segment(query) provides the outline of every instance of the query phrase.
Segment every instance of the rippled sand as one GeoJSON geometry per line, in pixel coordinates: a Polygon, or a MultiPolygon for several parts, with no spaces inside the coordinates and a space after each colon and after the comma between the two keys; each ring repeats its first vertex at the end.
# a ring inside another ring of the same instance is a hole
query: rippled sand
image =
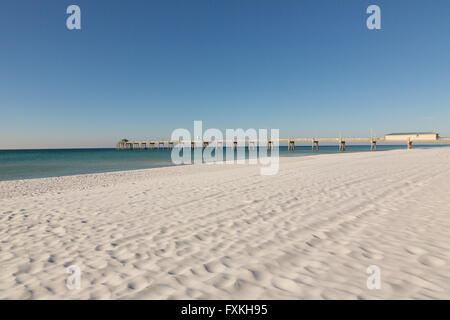
{"type": "Polygon", "coordinates": [[[368,153],[322,155],[282,159],[279,173],[274,176],[260,176],[258,166],[234,165],[200,165],[54,178],[0,182],[0,298],[37,299],[342,299],[374,298],[405,299],[450,298],[450,147],[425,150],[416,149],[368,153]],[[66,267],[77,264],[81,270],[81,289],[69,290],[66,286],[66,267]],[[377,265],[381,271],[381,289],[368,290],[366,268],[371,265],[377,265]]]}

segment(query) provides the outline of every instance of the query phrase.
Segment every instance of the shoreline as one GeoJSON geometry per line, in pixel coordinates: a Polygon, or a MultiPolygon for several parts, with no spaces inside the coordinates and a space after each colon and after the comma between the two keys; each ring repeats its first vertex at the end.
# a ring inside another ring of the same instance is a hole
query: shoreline
{"type": "MultiPolygon", "coordinates": [[[[123,172],[156,169],[172,167],[195,165],[194,163],[177,165],[172,163],[156,164],[154,166],[146,168],[130,169],[120,169],[114,170],[93,172],[81,173],[68,174],[60,175],[52,175],[40,177],[20,178],[7,179],[3,180],[0,179],[0,183],[4,182],[13,181],[28,181],[38,179],[55,178],[59,178],[73,176],[78,176],[94,174],[119,173],[123,172]]],[[[369,150],[365,151],[359,150],[354,151],[350,148],[347,152],[331,153],[317,153],[313,152],[309,153],[297,153],[279,154],[280,159],[283,158],[295,158],[315,156],[329,155],[336,154],[346,154],[361,153],[372,152],[369,150]]],[[[0,150],[1,151],[40,151],[42,150],[47,151],[70,150],[80,150],[78,151],[87,150],[91,149],[28,149],[26,150],[0,150]]],[[[445,148],[450,148],[450,145],[427,145],[421,146],[419,144],[415,149],[445,148]]],[[[374,152],[382,152],[404,150],[402,149],[389,149],[385,150],[379,150],[374,152]]],[[[113,148],[92,148],[92,150],[111,150],[109,151],[116,150],[113,148]]],[[[226,160],[226,162],[232,162],[237,160],[226,160]]],[[[119,151],[122,152],[131,152],[129,151],[119,151]]],[[[139,152],[143,150],[135,150],[139,152]]],[[[207,164],[205,161],[203,164],[207,164]]],[[[405,146],[405,151],[407,151],[405,146]]]]}
{"type": "MultiPolygon", "coordinates": [[[[8,184],[24,185],[29,184],[39,184],[42,182],[48,182],[51,184],[56,184],[61,188],[66,183],[65,179],[73,179],[68,185],[73,186],[72,182],[76,182],[81,179],[90,186],[94,186],[98,180],[97,178],[105,178],[110,180],[109,184],[111,181],[118,182],[113,179],[123,179],[122,182],[126,182],[130,179],[136,178],[143,174],[145,175],[149,170],[155,171],[171,169],[172,168],[180,168],[198,166],[218,166],[218,168],[225,166],[230,168],[239,166],[242,167],[252,167],[257,169],[261,168],[259,164],[255,164],[251,165],[247,163],[243,164],[237,164],[232,160],[219,163],[211,163],[171,165],[139,169],[122,170],[68,175],[36,178],[32,178],[8,180],[0,180],[0,200],[4,198],[6,193],[4,190],[8,188],[8,184]]],[[[293,161],[312,157],[331,156],[341,156],[357,154],[365,154],[369,152],[365,151],[355,151],[353,152],[333,153],[329,154],[325,153],[319,154],[315,153],[298,155],[284,156],[280,156],[280,164],[292,161],[290,161],[285,159],[291,159],[293,161]]],[[[408,152],[413,150],[409,150],[389,149],[391,150],[383,150],[374,152],[374,153],[389,152],[408,152]]],[[[415,150],[426,150],[429,148],[416,148],[415,150]]],[[[450,146],[441,148],[448,148],[450,151],[450,146]]],[[[47,188],[43,193],[48,191],[47,188]]],[[[35,188],[34,186],[30,188],[35,188]]]]}

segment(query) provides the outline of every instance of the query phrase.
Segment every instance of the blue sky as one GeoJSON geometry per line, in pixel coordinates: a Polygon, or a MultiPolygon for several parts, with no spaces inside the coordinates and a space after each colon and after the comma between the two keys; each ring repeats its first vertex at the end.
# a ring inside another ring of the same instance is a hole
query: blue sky
{"type": "Polygon", "coordinates": [[[272,0],[133,0],[129,1],[55,0],[36,1],[1,0],[0,8],[0,148],[112,147],[121,138],[169,138],[172,130],[182,127],[192,130],[193,120],[203,120],[203,128],[279,128],[281,137],[368,136],[371,128],[379,136],[390,132],[416,130],[437,132],[450,137],[450,2],[446,0],[419,1],[409,0],[382,1],[378,0],[272,0]],[[70,32],[66,27],[66,8],[73,3],[81,6],[82,30],[70,32]],[[382,30],[373,31],[366,28],[366,8],[371,4],[380,5],[382,12],[382,30]]]}

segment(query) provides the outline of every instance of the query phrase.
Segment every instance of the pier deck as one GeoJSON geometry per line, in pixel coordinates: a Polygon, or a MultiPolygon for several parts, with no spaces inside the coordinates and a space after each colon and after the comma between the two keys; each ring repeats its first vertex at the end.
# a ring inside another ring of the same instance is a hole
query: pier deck
{"type": "MultiPolygon", "coordinates": [[[[172,140],[150,140],[120,141],[116,143],[116,150],[150,149],[148,150],[166,148],[171,149],[185,144],[190,145],[192,149],[197,148],[204,148],[213,144],[216,148],[223,147],[230,147],[234,148],[241,147],[254,147],[258,145],[265,146],[269,149],[273,148],[274,141],[270,139],[266,140],[254,140],[250,139],[240,140],[229,140],[224,139],[220,140],[188,140],[184,141],[172,140]]],[[[319,143],[336,143],[341,151],[345,151],[347,143],[366,143],[370,145],[370,151],[376,151],[377,144],[405,143],[408,149],[412,148],[413,143],[425,143],[429,144],[450,143],[450,138],[439,138],[434,140],[422,139],[400,139],[396,140],[381,138],[354,138],[350,137],[348,138],[282,138],[277,140],[279,144],[287,143],[289,151],[295,151],[295,143],[311,143],[312,147],[312,151],[319,151],[319,143]]]]}

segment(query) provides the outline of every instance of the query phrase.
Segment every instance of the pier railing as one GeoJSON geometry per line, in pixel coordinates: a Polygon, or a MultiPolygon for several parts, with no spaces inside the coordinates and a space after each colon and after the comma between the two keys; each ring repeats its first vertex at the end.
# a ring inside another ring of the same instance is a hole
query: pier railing
{"type": "MultiPolygon", "coordinates": [[[[243,147],[254,148],[258,146],[267,146],[268,150],[273,148],[274,141],[270,140],[253,140],[249,139],[241,140],[229,140],[223,139],[221,140],[149,140],[121,141],[117,142],[116,149],[121,150],[146,149],[150,150],[157,149],[172,149],[178,146],[190,146],[191,149],[198,148],[205,148],[213,144],[216,148],[225,147],[230,147],[235,149],[239,147],[243,147]]],[[[311,143],[312,147],[312,151],[319,151],[319,143],[335,143],[339,146],[339,151],[345,151],[347,143],[366,143],[370,145],[370,151],[376,151],[377,144],[384,143],[406,143],[408,149],[412,148],[413,143],[425,143],[429,144],[444,143],[450,143],[450,138],[426,139],[391,139],[387,140],[384,138],[286,138],[276,140],[280,143],[287,143],[289,151],[294,151],[296,143],[311,143]]]]}

